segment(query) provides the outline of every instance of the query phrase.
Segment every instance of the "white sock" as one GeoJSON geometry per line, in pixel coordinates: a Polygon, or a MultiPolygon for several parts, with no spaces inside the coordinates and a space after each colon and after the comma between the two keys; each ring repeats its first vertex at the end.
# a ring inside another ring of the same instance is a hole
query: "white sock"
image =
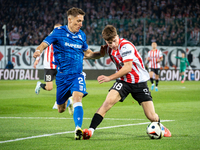
{"type": "Polygon", "coordinates": [[[92,136],[94,132],[94,129],[92,128],[87,129],[92,131],[92,136]]]}

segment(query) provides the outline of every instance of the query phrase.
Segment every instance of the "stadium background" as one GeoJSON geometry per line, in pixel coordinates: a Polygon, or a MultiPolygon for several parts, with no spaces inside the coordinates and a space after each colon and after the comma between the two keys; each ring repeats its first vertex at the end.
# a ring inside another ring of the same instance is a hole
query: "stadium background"
{"type": "MultiPolygon", "coordinates": [[[[158,49],[162,50],[164,56],[164,60],[162,63],[161,80],[179,80],[178,76],[179,62],[171,55],[174,54],[181,56],[181,52],[185,52],[188,59],[194,71],[187,70],[186,73],[189,80],[192,73],[195,74],[195,79],[197,82],[200,78],[200,24],[200,8],[198,0],[187,1],[183,0],[171,1],[173,0],[160,0],[150,1],[144,0],[140,1],[114,0],[105,1],[99,0],[94,1],[90,0],[58,0],[54,1],[50,0],[21,0],[17,1],[11,0],[10,1],[0,0],[0,16],[1,20],[0,25],[0,46],[0,75],[0,79],[9,79],[13,80],[18,79],[25,79],[34,80],[43,79],[43,65],[41,60],[37,70],[32,69],[34,60],[32,57],[34,51],[37,46],[52,30],[54,24],[59,23],[64,25],[67,24],[66,11],[67,10],[72,7],[81,7],[86,13],[85,20],[82,29],[86,34],[89,47],[94,51],[99,49],[100,45],[105,44],[101,36],[101,32],[105,25],[112,24],[118,29],[118,33],[120,36],[129,40],[135,45],[146,64],[146,56],[152,42],[157,42],[158,46],[158,49]],[[14,65],[14,70],[3,70],[9,59],[14,65]]],[[[87,79],[95,79],[100,74],[110,74],[110,72],[114,72],[114,67],[107,57],[99,60],[90,60],[84,61],[83,67],[85,72],[87,73],[87,79]]]]}

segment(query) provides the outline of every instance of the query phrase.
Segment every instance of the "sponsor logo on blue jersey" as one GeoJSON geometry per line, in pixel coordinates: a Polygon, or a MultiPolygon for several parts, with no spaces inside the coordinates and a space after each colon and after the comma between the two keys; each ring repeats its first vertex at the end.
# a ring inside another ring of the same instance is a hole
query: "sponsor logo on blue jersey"
{"type": "Polygon", "coordinates": [[[65,46],[71,47],[74,48],[80,48],[78,49],[82,48],[83,45],[73,44],[65,42],[65,46]]]}

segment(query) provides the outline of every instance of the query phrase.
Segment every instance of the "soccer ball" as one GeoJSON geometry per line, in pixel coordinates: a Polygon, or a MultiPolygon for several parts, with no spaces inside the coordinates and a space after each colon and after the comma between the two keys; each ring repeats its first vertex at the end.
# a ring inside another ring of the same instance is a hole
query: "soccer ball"
{"type": "Polygon", "coordinates": [[[146,132],[148,136],[152,139],[161,139],[164,135],[164,128],[162,124],[158,122],[151,122],[147,127],[146,132]]]}

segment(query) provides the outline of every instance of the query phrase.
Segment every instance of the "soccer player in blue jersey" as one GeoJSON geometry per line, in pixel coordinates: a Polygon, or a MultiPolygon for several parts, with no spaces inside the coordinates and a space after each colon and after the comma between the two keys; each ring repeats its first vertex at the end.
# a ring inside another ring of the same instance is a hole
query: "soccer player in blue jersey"
{"type": "Polygon", "coordinates": [[[43,50],[50,45],[53,44],[54,51],[55,63],[57,66],[56,84],[57,86],[56,100],[58,105],[58,112],[61,113],[65,111],[68,99],[71,95],[73,98],[73,102],[74,112],[73,117],[75,124],[75,139],[79,141],[82,137],[83,132],[81,128],[83,119],[82,97],[87,96],[85,80],[82,71],[83,67],[82,67],[84,55],[86,57],[95,57],[95,54],[95,53],[90,50],[86,42],[86,36],[84,32],[80,29],[84,20],[85,12],[78,8],[73,7],[67,11],[68,25],[59,27],[54,29],[43,41],[36,49],[35,53],[33,55],[34,58],[39,57],[43,50]]]}

